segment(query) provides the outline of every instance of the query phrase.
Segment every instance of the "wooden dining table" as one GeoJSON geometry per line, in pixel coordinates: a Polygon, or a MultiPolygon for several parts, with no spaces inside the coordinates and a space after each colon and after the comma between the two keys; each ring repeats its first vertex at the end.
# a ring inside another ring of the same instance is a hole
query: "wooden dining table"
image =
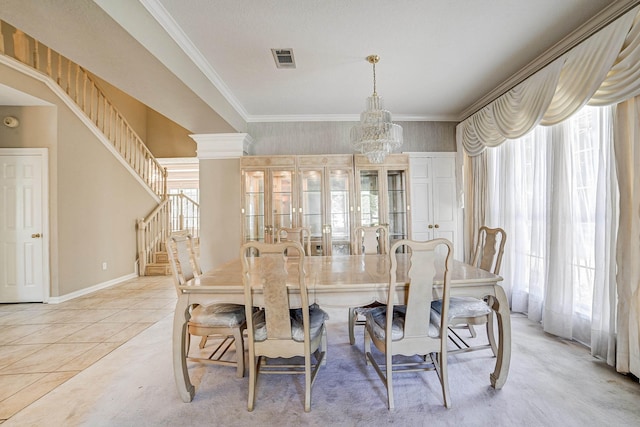
{"type": "MultiPolygon", "coordinates": [[[[305,256],[304,268],[309,300],[322,306],[345,307],[363,306],[375,302],[385,303],[388,296],[390,255],[342,255],[338,256],[305,256]]],[[[195,390],[189,379],[182,338],[189,318],[189,307],[194,304],[206,305],[224,302],[244,304],[244,291],[241,260],[237,259],[226,263],[202,275],[196,285],[180,286],[173,327],[173,361],[176,384],[181,397],[186,403],[192,400],[195,390]]],[[[462,262],[453,260],[450,276],[450,296],[490,297],[497,321],[498,345],[495,367],[489,377],[491,385],[497,389],[502,388],[508,376],[511,352],[511,335],[510,312],[506,295],[501,285],[502,277],[462,262]]],[[[409,266],[409,256],[405,254],[396,254],[398,265],[397,284],[405,283],[409,266]]],[[[444,259],[436,261],[435,290],[441,289],[443,281],[444,259]]],[[[397,286],[396,301],[404,301],[404,286],[397,286]]],[[[291,304],[296,304],[296,292],[294,288],[290,292],[291,304]]],[[[254,258],[256,264],[251,267],[259,269],[259,258],[254,258]]]]}

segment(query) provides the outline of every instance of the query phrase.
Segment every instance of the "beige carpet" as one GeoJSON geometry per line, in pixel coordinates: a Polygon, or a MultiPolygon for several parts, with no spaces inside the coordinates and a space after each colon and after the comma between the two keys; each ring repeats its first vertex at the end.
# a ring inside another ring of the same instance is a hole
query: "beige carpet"
{"type": "Polygon", "coordinates": [[[585,348],[553,337],[542,332],[539,326],[518,315],[513,316],[513,350],[510,375],[503,390],[493,390],[488,383],[494,360],[487,351],[450,356],[450,385],[453,408],[445,409],[435,372],[394,376],[396,409],[387,411],[385,389],[374,371],[364,363],[361,330],[355,347],[348,345],[346,326],[333,312],[329,328],[329,362],[319,373],[312,394],[312,411],[304,414],[302,376],[262,376],[259,382],[255,412],[246,411],[248,380],[236,378],[234,368],[192,364],[190,369],[197,392],[192,403],[183,403],[176,393],[171,363],[171,316],[159,322],[7,421],[3,426],[181,426],[204,425],[237,426],[375,426],[386,425],[411,426],[640,426],[640,385],[590,356],[585,348]]]}

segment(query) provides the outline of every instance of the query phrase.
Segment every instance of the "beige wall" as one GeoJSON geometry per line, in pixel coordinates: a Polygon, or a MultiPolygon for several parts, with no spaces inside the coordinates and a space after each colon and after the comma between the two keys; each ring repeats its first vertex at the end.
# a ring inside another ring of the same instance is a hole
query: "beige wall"
{"type": "Polygon", "coordinates": [[[189,136],[191,132],[150,108],[98,77],[94,76],[100,87],[105,93],[109,99],[118,109],[155,157],[159,158],[196,157],[196,144],[189,136]]]}
{"type": "Polygon", "coordinates": [[[151,109],[147,109],[147,146],[156,158],[177,158],[196,157],[196,144],[194,140],[188,136],[192,133],[151,109]]]}
{"type": "Polygon", "coordinates": [[[241,195],[240,164],[239,159],[225,159],[223,160],[200,160],[200,187],[201,237],[200,242],[201,268],[206,271],[227,261],[238,258],[241,240],[241,195]]]}
{"type": "Polygon", "coordinates": [[[135,131],[138,136],[145,142],[147,138],[147,107],[129,95],[96,76],[92,75],[100,89],[104,92],[109,101],[117,108],[128,123],[135,131]]]}
{"type": "Polygon", "coordinates": [[[136,245],[135,226],[136,219],[147,215],[156,204],[152,197],[84,124],[45,84],[5,66],[0,64],[0,82],[50,103],[52,107],[3,107],[0,112],[17,116],[22,125],[15,129],[3,128],[0,132],[0,147],[45,147],[49,149],[49,190],[50,293],[52,297],[61,296],[122,277],[133,273],[136,256],[136,245]],[[102,270],[102,262],[107,262],[107,271],[102,270]]]}
{"type": "Polygon", "coordinates": [[[59,119],[66,129],[59,134],[58,156],[59,203],[60,216],[58,221],[60,264],[60,295],[85,288],[88,281],[102,282],[133,273],[137,253],[136,244],[136,219],[148,215],[157,204],[147,192],[124,167],[68,109],[61,109],[59,119]],[[102,270],[102,262],[107,262],[108,270],[102,270]],[[65,259],[65,254],[72,256],[65,259]]]}

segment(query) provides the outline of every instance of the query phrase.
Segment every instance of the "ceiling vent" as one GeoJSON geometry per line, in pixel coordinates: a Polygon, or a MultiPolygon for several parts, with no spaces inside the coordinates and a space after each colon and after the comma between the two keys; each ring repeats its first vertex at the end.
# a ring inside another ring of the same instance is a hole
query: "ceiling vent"
{"type": "Polygon", "coordinates": [[[289,48],[285,49],[271,49],[277,68],[292,68],[290,69],[296,68],[293,52],[293,50],[289,48]]]}

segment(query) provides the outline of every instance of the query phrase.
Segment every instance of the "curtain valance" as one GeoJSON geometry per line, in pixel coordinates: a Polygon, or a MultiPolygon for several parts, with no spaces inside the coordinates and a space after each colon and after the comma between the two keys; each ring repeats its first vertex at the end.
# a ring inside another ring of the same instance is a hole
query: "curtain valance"
{"type": "Polygon", "coordinates": [[[499,145],[507,139],[513,139],[523,136],[537,125],[553,125],[565,120],[585,105],[606,105],[620,102],[640,93],[640,7],[636,7],[506,93],[461,123],[457,127],[457,141],[471,157],[483,152],[485,148],[499,145]]]}

